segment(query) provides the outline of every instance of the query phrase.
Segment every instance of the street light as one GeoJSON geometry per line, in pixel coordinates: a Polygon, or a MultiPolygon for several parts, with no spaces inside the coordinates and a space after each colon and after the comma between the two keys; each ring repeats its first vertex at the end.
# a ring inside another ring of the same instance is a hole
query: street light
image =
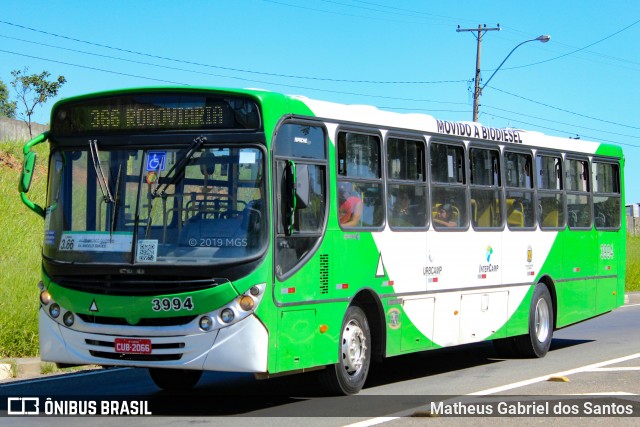
{"type": "Polygon", "coordinates": [[[501,63],[494,71],[487,81],[480,87],[479,84],[476,84],[474,95],[473,121],[476,122],[478,121],[479,107],[479,99],[483,89],[486,87],[489,82],[515,50],[522,45],[529,42],[538,41],[545,43],[551,39],[551,35],[542,35],[536,38],[524,41],[514,47],[501,63]]]}

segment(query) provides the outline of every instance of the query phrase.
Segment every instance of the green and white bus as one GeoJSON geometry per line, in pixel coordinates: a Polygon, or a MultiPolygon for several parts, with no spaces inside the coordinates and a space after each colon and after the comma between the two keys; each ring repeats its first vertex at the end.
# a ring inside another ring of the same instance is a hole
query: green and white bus
{"type": "Polygon", "coordinates": [[[251,372],[259,378],[316,370],[325,385],[338,394],[355,394],[364,386],[371,360],[491,339],[501,354],[540,357],[548,352],[554,330],[603,314],[623,304],[625,279],[624,158],[620,147],[513,129],[487,128],[478,123],[441,121],[427,115],[385,112],[371,106],[343,105],[264,91],[209,88],[159,87],[111,91],[61,100],[52,108],[51,129],[27,143],[20,189],[22,200],[45,220],[39,322],[41,359],[65,365],[89,364],[146,367],[159,388],[182,389],[194,386],[203,371],[251,372]],[[31,203],[27,194],[35,161],[31,147],[48,139],[50,146],[46,207],[31,203]]]}

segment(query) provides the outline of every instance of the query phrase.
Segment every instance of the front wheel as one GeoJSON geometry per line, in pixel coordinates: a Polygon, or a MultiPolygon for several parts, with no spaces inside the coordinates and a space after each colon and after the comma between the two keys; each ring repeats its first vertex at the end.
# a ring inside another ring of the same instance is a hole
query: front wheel
{"type": "Polygon", "coordinates": [[[154,383],[161,389],[169,391],[184,391],[193,388],[197,383],[202,375],[202,371],[192,370],[171,369],[149,368],[149,374],[154,383]]]}
{"type": "Polygon", "coordinates": [[[538,283],[535,287],[531,302],[529,318],[529,333],[521,336],[515,337],[515,344],[518,351],[522,356],[540,358],[545,356],[549,349],[552,340],[554,319],[553,304],[548,288],[543,283],[538,283]]]}
{"type": "Polygon", "coordinates": [[[339,361],[334,365],[328,366],[325,370],[320,372],[320,380],[326,388],[333,393],[345,395],[356,394],[362,389],[368,374],[371,358],[371,335],[366,316],[361,308],[357,306],[350,306],[347,311],[344,318],[340,339],[339,354],[339,361]]]}

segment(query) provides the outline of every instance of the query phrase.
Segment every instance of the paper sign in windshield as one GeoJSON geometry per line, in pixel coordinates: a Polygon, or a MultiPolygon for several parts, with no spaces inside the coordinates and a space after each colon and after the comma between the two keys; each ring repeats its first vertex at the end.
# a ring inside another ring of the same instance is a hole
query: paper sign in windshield
{"type": "Polygon", "coordinates": [[[128,233],[90,232],[91,233],[73,232],[64,232],[60,241],[59,250],[64,251],[123,252],[131,252],[133,233],[128,233]]]}

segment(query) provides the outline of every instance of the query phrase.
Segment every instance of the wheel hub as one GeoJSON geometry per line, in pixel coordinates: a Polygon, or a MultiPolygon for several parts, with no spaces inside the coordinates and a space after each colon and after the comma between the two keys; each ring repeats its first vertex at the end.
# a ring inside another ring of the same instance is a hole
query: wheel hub
{"type": "Polygon", "coordinates": [[[537,301],[535,312],[535,333],[537,338],[539,342],[545,342],[549,335],[550,331],[550,314],[549,307],[545,299],[541,299],[537,301]]]}
{"type": "Polygon", "coordinates": [[[343,334],[341,349],[342,353],[342,363],[347,373],[351,375],[357,374],[362,367],[366,357],[367,344],[365,335],[357,322],[351,320],[345,327],[343,334]]]}

